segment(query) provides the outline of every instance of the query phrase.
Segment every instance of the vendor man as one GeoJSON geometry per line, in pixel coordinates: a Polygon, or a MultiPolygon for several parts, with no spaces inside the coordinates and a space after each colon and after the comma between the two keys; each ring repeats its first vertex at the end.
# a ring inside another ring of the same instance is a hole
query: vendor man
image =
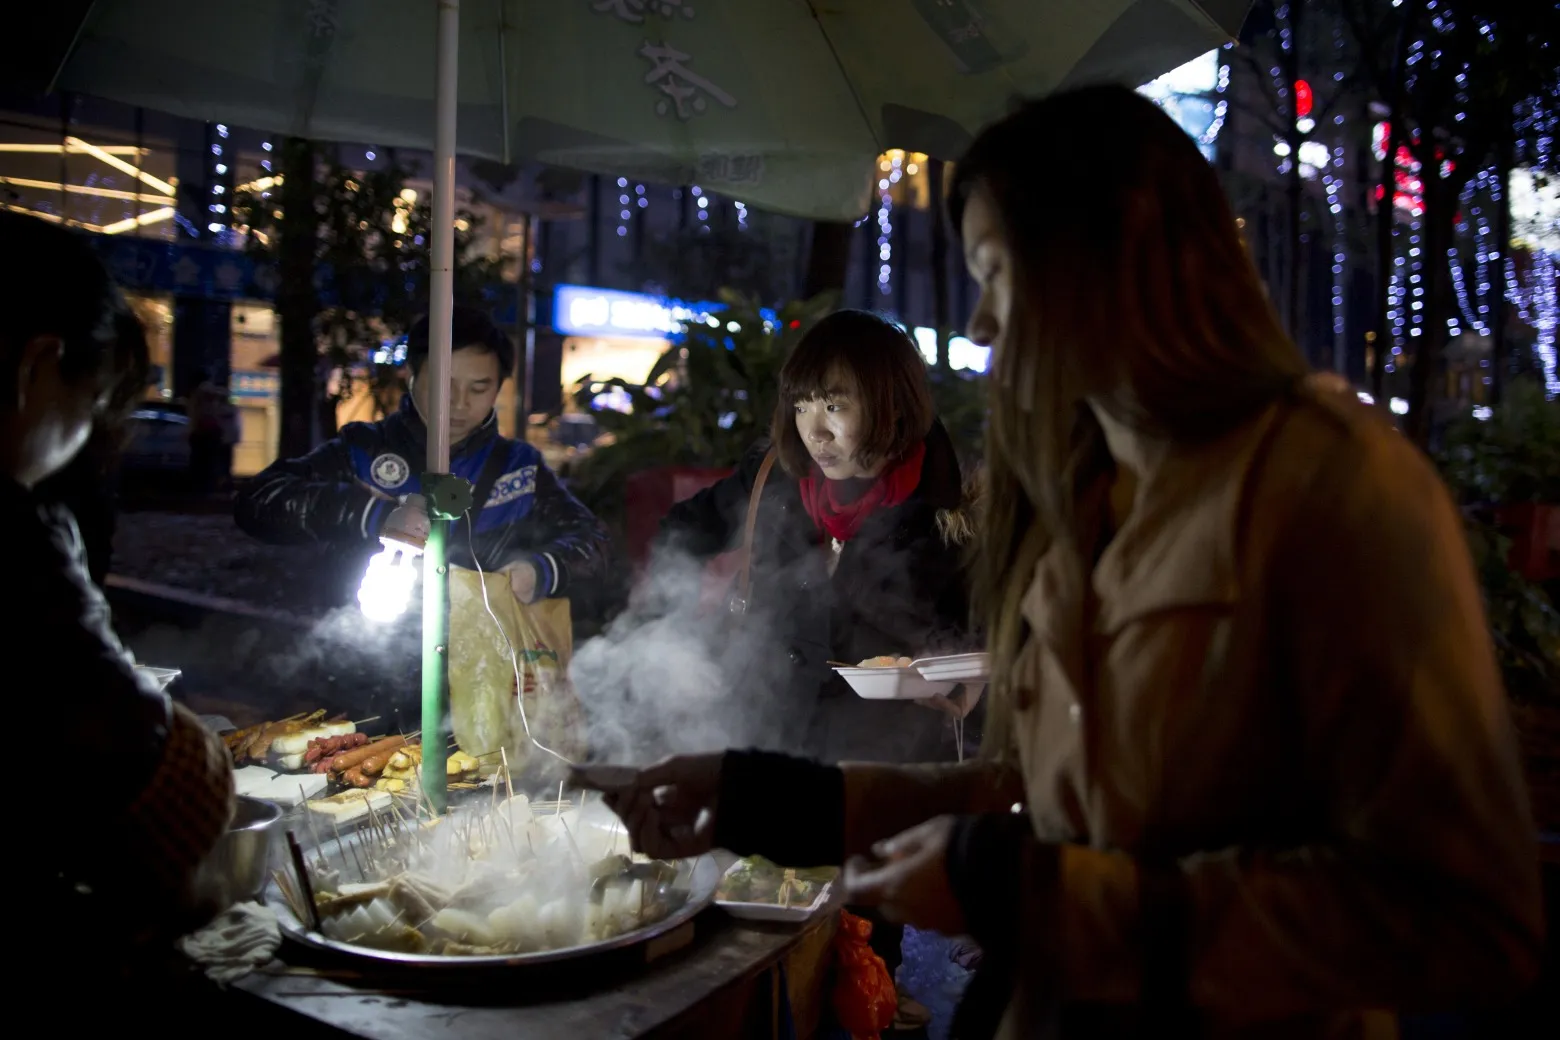
{"type": "MultiPolygon", "coordinates": [[[[566,682],[537,683],[535,670],[549,660],[557,673],[573,643],[568,608],[557,608],[602,579],[608,565],[609,537],[600,522],[563,488],[534,445],[499,435],[495,401],[516,357],[510,340],[476,309],[455,307],[448,387],[434,386],[428,373],[429,321],[420,319],[409,332],[406,361],[411,383],[396,413],[377,423],[353,423],[304,458],[277,461],[256,477],[236,500],[236,523],[251,535],[277,544],[324,543],[340,547],[355,589],[384,531],[426,533],[426,513],[405,498],[421,491],[431,394],[449,393],[450,470],[474,485],[473,507],[451,525],[448,543],[451,625],[448,661],[452,726],[463,750],[484,756],[507,744],[511,765],[523,765],[538,734],[552,747],[581,753],[584,718],[566,682]],[[515,601],[532,609],[515,609],[495,598],[492,584],[472,572],[503,573],[515,601]],[[513,705],[523,690],[524,726],[514,727],[513,705]]],[[[335,707],[380,716],[406,728],[418,697],[416,682],[401,681],[421,642],[413,633],[421,614],[413,609],[383,642],[360,639],[336,649],[342,661],[364,652],[385,682],[343,683],[335,707]]]]}
{"type": "MultiPolygon", "coordinates": [[[[500,436],[494,402],[516,359],[512,342],[478,310],[458,306],[454,309],[448,419],[451,443],[450,471],[473,484],[478,505],[453,525],[447,549],[451,565],[507,573],[514,596],[522,603],[569,595],[571,588],[600,578],[606,565],[609,538],[600,522],[563,488],[534,445],[500,436]]],[[[334,438],[302,458],[278,460],[252,480],[235,502],[237,525],[252,536],[276,544],[328,543],[359,549],[363,560],[379,549],[378,535],[400,502],[419,489],[426,458],[426,424],[432,386],[426,377],[430,325],[425,317],[411,328],[406,351],[411,384],[396,413],[376,423],[350,423],[334,438]]]]}

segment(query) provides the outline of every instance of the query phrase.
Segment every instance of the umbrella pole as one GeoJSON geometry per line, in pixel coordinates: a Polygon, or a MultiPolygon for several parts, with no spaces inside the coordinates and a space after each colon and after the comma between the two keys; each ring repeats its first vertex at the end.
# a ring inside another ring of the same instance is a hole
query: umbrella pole
{"type": "MultiPolygon", "coordinates": [[[[452,336],[454,245],[455,161],[459,41],[459,0],[437,0],[434,156],[431,241],[430,340],[425,376],[430,382],[426,465],[429,474],[439,476],[450,472],[450,447],[448,421],[452,336]]],[[[448,716],[448,576],[446,538],[450,523],[435,513],[424,565],[422,742],[423,752],[422,787],[436,811],[444,811],[448,790],[445,720],[448,716]]]]}

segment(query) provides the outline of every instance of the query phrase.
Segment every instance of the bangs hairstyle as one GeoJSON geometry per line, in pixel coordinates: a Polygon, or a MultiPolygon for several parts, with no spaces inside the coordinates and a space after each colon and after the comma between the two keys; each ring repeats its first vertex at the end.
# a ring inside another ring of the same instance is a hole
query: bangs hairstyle
{"type": "Polygon", "coordinates": [[[1060,93],[1026,105],[981,133],[955,168],[948,206],[958,232],[974,197],[995,210],[1013,281],[1011,313],[996,316],[1003,330],[993,349],[986,451],[987,486],[975,580],[975,607],[985,621],[993,667],[989,747],[999,755],[1007,752],[1008,670],[1023,638],[1020,603],[1039,559],[1056,541],[1076,541],[1075,494],[1113,466],[1089,398],[1133,429],[1183,443],[1209,440],[1232,430],[1282,396],[1306,370],[1304,359],[1283,330],[1242,242],[1217,176],[1189,136],[1159,107],[1124,86],[1096,86],[1060,93]]]}
{"type": "MultiPolygon", "coordinates": [[[[501,383],[514,372],[517,354],[516,348],[508,336],[498,328],[481,309],[457,303],[452,312],[452,352],[464,349],[475,349],[481,353],[493,355],[497,359],[501,383]]],[[[422,315],[408,330],[406,358],[408,370],[415,376],[421,373],[430,352],[430,315],[422,315]]]]}
{"type": "Polygon", "coordinates": [[[813,463],[797,429],[794,407],[800,402],[847,395],[861,411],[864,431],[855,461],[867,467],[885,458],[891,465],[904,457],[930,433],[935,416],[925,362],[912,338],[901,327],[866,311],[841,310],[824,317],[804,334],[782,367],[777,405],[770,434],[785,472],[798,479],[810,473],[813,463]]]}

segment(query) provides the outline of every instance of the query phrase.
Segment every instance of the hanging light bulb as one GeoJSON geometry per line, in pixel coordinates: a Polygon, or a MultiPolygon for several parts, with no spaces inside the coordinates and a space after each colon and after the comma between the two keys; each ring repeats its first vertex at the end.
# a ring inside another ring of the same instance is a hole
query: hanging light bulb
{"type": "Polygon", "coordinates": [[[358,591],[358,600],[364,616],[376,622],[387,623],[400,617],[409,607],[419,572],[416,561],[423,553],[429,531],[429,523],[426,502],[421,495],[410,495],[392,512],[380,534],[382,550],[370,559],[358,591]]]}

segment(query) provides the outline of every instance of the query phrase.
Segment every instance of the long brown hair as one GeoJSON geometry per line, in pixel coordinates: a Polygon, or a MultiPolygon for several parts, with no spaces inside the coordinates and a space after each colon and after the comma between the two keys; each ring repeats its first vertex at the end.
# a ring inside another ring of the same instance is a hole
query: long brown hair
{"type": "Polygon", "coordinates": [[[986,744],[994,754],[1006,754],[1010,737],[1010,669],[1026,632],[1018,607],[1039,559],[1055,543],[1076,541],[1074,495],[1112,465],[1097,421],[1085,402],[1092,398],[1132,428],[1180,442],[1202,441],[1229,431],[1279,397],[1307,367],[1282,329],[1239,237],[1235,219],[1212,168],[1180,127],[1154,104],[1125,87],[1100,86],[1065,92],[1028,104],[982,132],[956,167],[949,203],[954,226],[960,228],[967,203],[977,191],[998,211],[1014,275],[1014,299],[992,356],[986,453],[987,483],[975,580],[977,609],[984,618],[993,664],[993,697],[986,744]]]}

